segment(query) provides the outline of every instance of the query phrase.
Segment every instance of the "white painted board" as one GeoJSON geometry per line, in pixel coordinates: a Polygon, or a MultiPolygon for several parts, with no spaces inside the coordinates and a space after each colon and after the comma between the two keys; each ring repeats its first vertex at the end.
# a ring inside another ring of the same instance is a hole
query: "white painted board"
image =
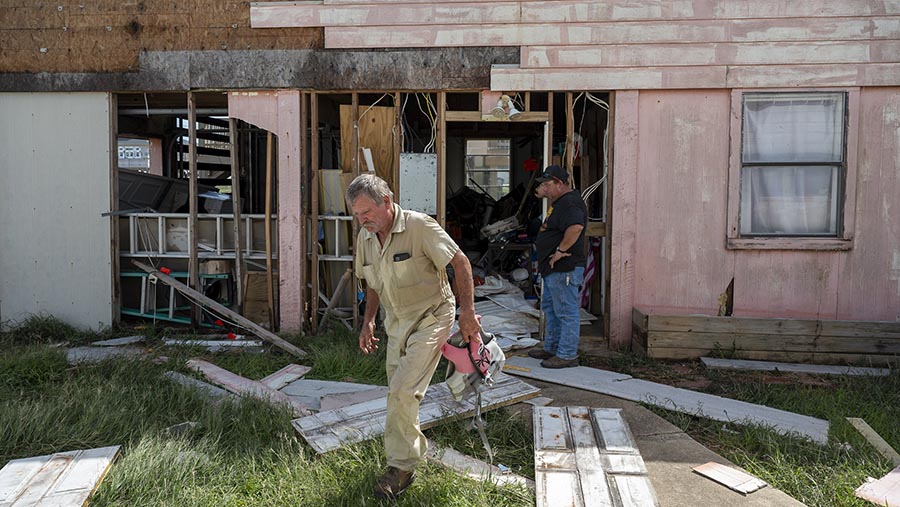
{"type": "Polygon", "coordinates": [[[54,506],[59,507],[80,507],[84,505],[106,473],[121,446],[111,446],[102,448],[64,452],[49,455],[25,458],[9,461],[0,471],[0,507],[54,506]]]}
{"type": "Polygon", "coordinates": [[[436,215],[437,211],[437,155],[433,153],[400,153],[400,168],[399,205],[404,209],[418,211],[430,215],[436,215]]]}

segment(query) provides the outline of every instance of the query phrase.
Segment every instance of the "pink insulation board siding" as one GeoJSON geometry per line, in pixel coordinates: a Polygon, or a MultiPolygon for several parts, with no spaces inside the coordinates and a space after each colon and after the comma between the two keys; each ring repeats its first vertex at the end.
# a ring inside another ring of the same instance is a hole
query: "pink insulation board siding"
{"type": "Polygon", "coordinates": [[[301,91],[232,92],[229,96],[229,115],[271,132],[278,137],[277,150],[277,186],[278,232],[277,237],[280,329],[293,331],[300,330],[303,313],[303,298],[301,284],[301,267],[305,257],[300,250],[302,230],[301,225],[301,186],[300,117],[301,91]]]}

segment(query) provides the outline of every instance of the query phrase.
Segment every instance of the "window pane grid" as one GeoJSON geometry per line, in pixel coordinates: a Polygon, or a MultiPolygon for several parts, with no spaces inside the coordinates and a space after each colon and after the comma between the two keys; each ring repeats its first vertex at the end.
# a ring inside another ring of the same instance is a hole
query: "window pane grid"
{"type": "Polygon", "coordinates": [[[466,185],[476,189],[482,189],[495,199],[499,199],[510,191],[510,163],[510,139],[481,139],[481,140],[466,140],[466,185]]]}

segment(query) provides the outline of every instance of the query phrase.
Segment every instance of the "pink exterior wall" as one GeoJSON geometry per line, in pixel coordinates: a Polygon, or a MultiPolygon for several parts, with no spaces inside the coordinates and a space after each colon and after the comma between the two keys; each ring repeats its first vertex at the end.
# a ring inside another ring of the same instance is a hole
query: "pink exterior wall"
{"type": "Polygon", "coordinates": [[[301,267],[305,256],[301,249],[301,184],[300,119],[301,91],[282,90],[269,92],[234,92],[229,95],[229,116],[240,119],[275,134],[278,138],[277,204],[278,212],[278,255],[280,328],[284,331],[299,331],[302,325],[303,309],[303,296],[301,282],[301,267]]]}
{"type": "Polygon", "coordinates": [[[730,132],[730,90],[690,91],[649,91],[617,93],[613,216],[612,325],[611,344],[626,344],[630,335],[632,304],[653,312],[680,314],[716,314],[718,296],[734,276],[734,315],[743,316],[895,321],[900,318],[900,174],[897,169],[900,152],[900,88],[870,88],[861,92],[855,217],[856,233],[852,249],[845,251],[736,250],[726,249],[726,229],[730,132]],[[638,93],[637,108],[620,108],[618,101],[623,94],[630,99],[638,93]],[[627,274],[617,262],[631,256],[633,275],[627,274]],[[619,155],[637,150],[636,162],[619,155]],[[629,179],[634,179],[635,192],[628,192],[629,179]],[[621,241],[634,236],[633,246],[621,241]]]}

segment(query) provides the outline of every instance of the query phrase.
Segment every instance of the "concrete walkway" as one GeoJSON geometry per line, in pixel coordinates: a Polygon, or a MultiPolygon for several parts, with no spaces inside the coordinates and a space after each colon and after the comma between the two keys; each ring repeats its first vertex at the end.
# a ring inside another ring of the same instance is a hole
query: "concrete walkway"
{"type": "MultiPolygon", "coordinates": [[[[526,382],[542,389],[540,396],[552,398],[551,406],[583,406],[603,408],[620,408],[636,440],[661,507],[725,506],[730,507],[803,507],[804,505],[779,490],[769,486],[745,496],[697,474],[692,471],[692,467],[712,461],[737,468],[736,466],[696,441],[672,424],[636,403],[596,393],[526,378],[526,382]]],[[[509,408],[519,411],[528,424],[532,425],[532,406],[521,403],[509,408]]]]}

